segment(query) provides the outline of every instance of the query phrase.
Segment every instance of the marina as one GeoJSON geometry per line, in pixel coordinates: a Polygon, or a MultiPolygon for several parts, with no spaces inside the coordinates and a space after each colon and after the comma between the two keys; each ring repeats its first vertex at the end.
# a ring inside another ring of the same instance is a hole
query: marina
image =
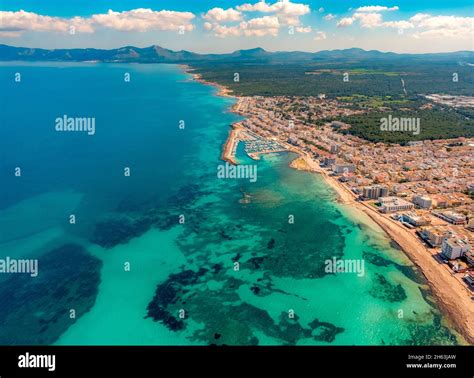
{"type": "Polygon", "coordinates": [[[279,142],[275,140],[262,137],[247,129],[243,129],[242,123],[238,122],[233,125],[229,137],[224,147],[222,159],[232,164],[237,164],[236,155],[238,146],[241,141],[245,145],[244,150],[251,159],[259,160],[261,154],[272,153],[287,151],[287,148],[279,142]]]}

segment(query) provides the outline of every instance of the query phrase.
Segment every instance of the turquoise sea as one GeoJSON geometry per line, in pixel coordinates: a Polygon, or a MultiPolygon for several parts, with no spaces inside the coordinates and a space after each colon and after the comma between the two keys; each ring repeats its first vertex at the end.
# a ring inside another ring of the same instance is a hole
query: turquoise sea
{"type": "Polygon", "coordinates": [[[258,163],[248,158],[240,145],[237,156],[242,164],[257,164],[258,180],[216,178],[222,148],[232,123],[240,118],[229,112],[234,100],[216,96],[216,88],[196,82],[177,65],[34,63],[1,63],[0,69],[0,258],[38,259],[39,275],[0,274],[0,344],[122,345],[343,345],[454,344],[462,342],[441,313],[422,275],[376,226],[337,202],[336,194],[318,176],[288,168],[294,154],[265,155],[258,163]],[[95,134],[55,131],[55,119],[62,116],[95,118],[95,134]],[[364,274],[326,274],[325,261],[332,258],[364,260],[364,274]],[[21,73],[21,82],[15,82],[15,73],[21,73]],[[21,176],[15,176],[16,167],[21,169],[21,176]],[[123,81],[128,72],[131,81],[123,81]]]}

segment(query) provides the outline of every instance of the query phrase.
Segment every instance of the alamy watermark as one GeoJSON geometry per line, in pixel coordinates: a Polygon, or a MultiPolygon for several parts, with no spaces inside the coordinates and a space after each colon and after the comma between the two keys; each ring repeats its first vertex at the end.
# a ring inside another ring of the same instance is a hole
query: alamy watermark
{"type": "Polygon", "coordinates": [[[38,260],[34,259],[17,259],[11,258],[8,256],[3,259],[0,259],[0,273],[6,273],[11,274],[13,273],[30,274],[31,277],[36,277],[38,274],[38,260]]]}
{"type": "Polygon", "coordinates": [[[389,116],[380,119],[380,131],[390,131],[411,132],[415,135],[419,135],[420,131],[420,118],[413,117],[413,118],[394,117],[390,114],[389,116]]]}
{"type": "Polygon", "coordinates": [[[325,273],[331,273],[335,274],[340,273],[355,273],[359,277],[364,276],[365,272],[365,261],[360,259],[340,259],[333,257],[334,258],[325,260],[325,273]]]}
{"type": "Polygon", "coordinates": [[[217,166],[217,177],[220,179],[247,179],[253,183],[257,181],[257,165],[247,165],[241,164],[237,165],[233,165],[226,162],[225,164],[221,164],[217,166]]]}
{"type": "Polygon", "coordinates": [[[75,132],[87,132],[88,135],[95,135],[95,117],[68,117],[66,114],[61,117],[57,117],[55,120],[55,130],[59,132],[60,131],[75,132]]]}
{"type": "Polygon", "coordinates": [[[55,355],[37,355],[26,352],[26,353],[18,356],[18,368],[45,368],[49,371],[55,371],[55,355]]]}

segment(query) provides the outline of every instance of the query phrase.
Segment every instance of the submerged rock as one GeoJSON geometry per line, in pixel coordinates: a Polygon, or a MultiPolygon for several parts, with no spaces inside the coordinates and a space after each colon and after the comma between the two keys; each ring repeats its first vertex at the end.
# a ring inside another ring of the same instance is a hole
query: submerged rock
{"type": "Polygon", "coordinates": [[[38,257],[38,277],[33,277],[23,274],[16,274],[0,284],[0,345],[48,345],[54,343],[74,322],[91,309],[95,302],[100,282],[100,271],[103,263],[94,256],[89,255],[82,246],[74,244],[67,244],[38,257]],[[70,317],[70,310],[75,310],[75,318],[70,317]]]}
{"type": "Polygon", "coordinates": [[[381,299],[388,302],[400,302],[407,298],[406,293],[401,284],[395,285],[391,284],[383,275],[376,273],[373,287],[370,293],[373,297],[381,299]]]}

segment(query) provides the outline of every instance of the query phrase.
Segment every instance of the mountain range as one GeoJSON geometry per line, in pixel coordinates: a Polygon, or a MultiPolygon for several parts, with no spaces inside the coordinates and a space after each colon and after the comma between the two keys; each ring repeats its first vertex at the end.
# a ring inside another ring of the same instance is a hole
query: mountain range
{"type": "Polygon", "coordinates": [[[236,51],[232,53],[218,54],[200,54],[184,50],[175,51],[155,45],[143,48],[128,46],[110,50],[89,48],[61,49],[48,49],[17,47],[0,44],[0,61],[74,61],[79,62],[84,61],[154,63],[187,63],[210,62],[264,62],[269,63],[298,62],[347,60],[364,61],[391,61],[400,59],[404,60],[453,61],[469,64],[474,63],[474,51],[462,51],[447,53],[413,54],[401,54],[390,52],[382,52],[374,50],[367,51],[359,48],[353,48],[341,50],[326,50],[313,53],[296,51],[286,52],[271,52],[258,48],[236,51]]]}

